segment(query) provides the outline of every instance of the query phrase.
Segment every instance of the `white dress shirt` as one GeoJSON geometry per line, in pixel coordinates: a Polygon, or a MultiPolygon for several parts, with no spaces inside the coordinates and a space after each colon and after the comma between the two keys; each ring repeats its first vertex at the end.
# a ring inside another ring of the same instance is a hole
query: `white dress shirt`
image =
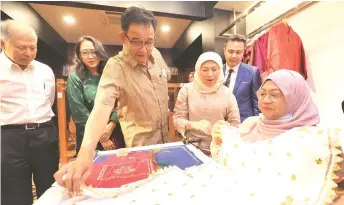
{"type": "Polygon", "coordinates": [[[31,63],[26,69],[22,70],[18,65],[14,63],[2,52],[0,55],[0,126],[5,125],[35,123],[41,123],[49,121],[54,115],[52,108],[55,97],[55,77],[51,68],[44,64],[34,60],[31,63]]]}
{"type": "Polygon", "coordinates": [[[231,91],[232,92],[233,92],[235,84],[235,83],[237,76],[238,70],[241,63],[238,64],[232,68],[231,68],[226,64],[225,78],[225,82],[228,76],[230,68],[231,69],[233,69],[233,71],[231,75],[231,79],[230,81],[229,88],[231,91]]]}

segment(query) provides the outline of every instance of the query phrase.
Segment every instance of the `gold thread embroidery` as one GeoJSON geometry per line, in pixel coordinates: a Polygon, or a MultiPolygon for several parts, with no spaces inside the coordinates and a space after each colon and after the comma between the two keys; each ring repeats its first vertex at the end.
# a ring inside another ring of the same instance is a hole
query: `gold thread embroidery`
{"type": "Polygon", "coordinates": [[[293,199],[291,196],[287,196],[284,202],[281,203],[281,205],[292,205],[293,199]]]}
{"type": "Polygon", "coordinates": [[[340,134],[341,130],[340,128],[335,128],[334,133],[335,136],[338,136],[340,134]]]}
{"type": "Polygon", "coordinates": [[[298,129],[300,130],[299,131],[308,133],[312,133],[311,132],[308,127],[302,127],[298,129]]]}
{"type": "Polygon", "coordinates": [[[316,164],[318,164],[318,165],[322,164],[322,158],[321,160],[320,158],[316,160],[316,164]]]}
{"type": "MultiPolygon", "coordinates": [[[[329,180],[333,182],[333,180],[332,178],[331,180],[332,172],[330,176],[329,174],[330,170],[330,166],[333,162],[333,154],[332,143],[330,132],[329,128],[327,131],[328,135],[328,149],[330,153],[329,155],[329,159],[326,171],[323,182],[323,185],[319,193],[317,198],[316,203],[319,203],[320,199],[321,196],[324,191],[324,190],[326,186],[326,182],[329,180]],[[330,179],[328,179],[329,177],[330,179]]],[[[327,195],[323,202],[324,202],[329,199],[330,195],[331,195],[331,191],[333,191],[334,190],[330,190],[330,191],[327,195]]]]}
{"type": "Polygon", "coordinates": [[[291,177],[291,180],[296,180],[296,175],[293,174],[291,177]]]}
{"type": "Polygon", "coordinates": [[[344,195],[344,190],[342,189],[335,189],[335,193],[338,195],[344,195]]]}
{"type": "Polygon", "coordinates": [[[228,160],[228,158],[224,158],[223,163],[226,167],[227,166],[228,160]]]}

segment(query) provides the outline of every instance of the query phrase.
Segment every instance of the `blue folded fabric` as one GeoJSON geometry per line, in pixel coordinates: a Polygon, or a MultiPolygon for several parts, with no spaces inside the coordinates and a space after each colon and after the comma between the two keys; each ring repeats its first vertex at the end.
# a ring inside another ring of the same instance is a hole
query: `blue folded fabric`
{"type": "Polygon", "coordinates": [[[177,145],[179,146],[165,147],[163,148],[159,151],[154,154],[157,165],[161,167],[176,166],[183,170],[186,168],[197,165],[203,164],[203,162],[195,156],[193,152],[188,149],[186,145],[177,145]]]}

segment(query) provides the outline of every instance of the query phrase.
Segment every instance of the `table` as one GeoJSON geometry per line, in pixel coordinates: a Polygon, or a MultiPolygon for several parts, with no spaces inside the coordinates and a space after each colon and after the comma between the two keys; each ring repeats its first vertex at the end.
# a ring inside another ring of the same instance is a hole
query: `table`
{"type": "MultiPolygon", "coordinates": [[[[56,184],[58,183],[54,183],[51,188],[50,188],[33,204],[36,205],[48,205],[46,204],[53,205],[60,205],[66,197],[64,192],[64,188],[63,188],[56,184]]],[[[153,149],[166,147],[173,146],[183,145],[183,143],[181,142],[176,142],[172,143],[162,144],[148,146],[131,148],[130,151],[148,150],[153,149]]],[[[211,158],[202,153],[202,152],[192,145],[187,145],[188,149],[194,153],[197,157],[205,163],[210,162],[211,158]]],[[[98,152],[98,155],[105,155],[115,153],[118,151],[116,150],[113,150],[109,151],[104,151],[98,152]]]]}

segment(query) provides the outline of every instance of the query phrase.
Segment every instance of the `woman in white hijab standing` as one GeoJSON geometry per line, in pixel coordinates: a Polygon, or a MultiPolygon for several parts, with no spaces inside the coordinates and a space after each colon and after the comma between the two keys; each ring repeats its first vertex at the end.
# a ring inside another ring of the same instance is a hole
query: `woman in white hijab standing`
{"type": "Polygon", "coordinates": [[[201,54],[196,63],[195,70],[194,81],[183,86],[179,92],[174,111],[173,121],[177,131],[190,140],[200,140],[198,145],[201,150],[209,150],[210,144],[212,139],[210,134],[213,125],[217,122],[221,120],[227,121],[232,126],[238,127],[240,124],[240,116],[238,106],[235,97],[227,87],[223,85],[224,79],[222,68],[223,65],[221,57],[216,53],[212,52],[206,52],[201,54]]]}

